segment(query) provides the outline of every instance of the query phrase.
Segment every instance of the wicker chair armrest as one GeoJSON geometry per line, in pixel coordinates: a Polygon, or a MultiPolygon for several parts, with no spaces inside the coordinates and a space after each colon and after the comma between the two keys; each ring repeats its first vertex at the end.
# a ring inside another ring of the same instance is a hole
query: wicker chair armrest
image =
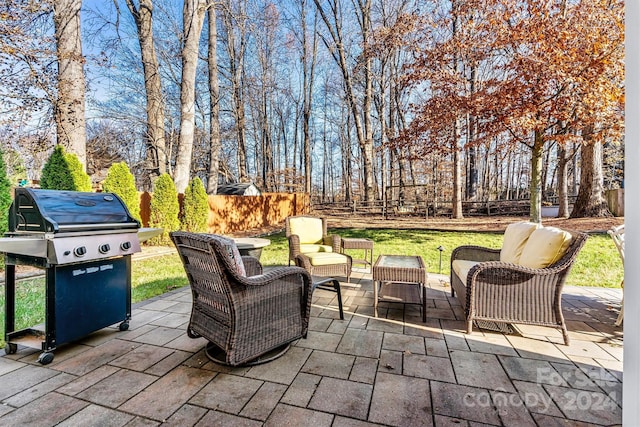
{"type": "Polygon", "coordinates": [[[301,253],[300,246],[300,240],[299,236],[295,234],[292,234],[287,237],[288,238],[290,259],[295,259],[296,255],[300,254],[301,253]]]}
{"type": "Polygon", "coordinates": [[[515,280],[521,283],[522,279],[515,278],[517,277],[521,278],[535,276],[550,276],[559,274],[564,268],[550,267],[537,269],[526,267],[516,264],[497,261],[489,261],[487,262],[481,262],[472,267],[469,271],[467,280],[470,281],[481,276],[483,282],[495,283],[496,285],[509,284],[515,280]]]}
{"type": "Polygon", "coordinates": [[[297,266],[302,268],[306,271],[311,271],[311,265],[309,257],[303,254],[298,254],[295,258],[295,262],[297,266]]]}
{"type": "Polygon", "coordinates": [[[242,256],[242,261],[243,261],[247,277],[248,276],[252,276],[259,275],[263,273],[263,269],[261,264],[257,258],[250,256],[242,256]]]}
{"type": "Polygon", "coordinates": [[[469,245],[464,246],[460,246],[454,249],[451,255],[451,261],[459,259],[479,262],[492,261],[498,261],[500,258],[500,249],[496,249],[469,245]]]}
{"type": "Polygon", "coordinates": [[[241,276],[236,277],[238,284],[246,286],[262,286],[269,285],[280,280],[291,278],[294,276],[300,276],[303,281],[307,278],[310,283],[311,281],[311,277],[307,271],[302,268],[295,266],[283,266],[266,271],[259,275],[243,277],[241,276]]]}
{"type": "Polygon", "coordinates": [[[337,253],[341,251],[341,237],[338,235],[328,235],[323,238],[323,244],[332,246],[332,250],[337,253]]]}

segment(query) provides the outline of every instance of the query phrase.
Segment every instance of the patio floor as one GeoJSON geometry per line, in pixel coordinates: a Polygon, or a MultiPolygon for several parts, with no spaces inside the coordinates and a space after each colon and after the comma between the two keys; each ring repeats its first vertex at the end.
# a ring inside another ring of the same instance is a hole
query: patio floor
{"type": "Polygon", "coordinates": [[[297,341],[282,358],[259,366],[232,369],[214,364],[203,354],[204,339],[188,339],[185,330],[189,318],[191,294],[188,286],[134,306],[131,329],[120,333],[116,327],[103,329],[79,342],[59,347],[51,364],[43,366],[36,362],[39,352],[24,348],[9,356],[0,350],[0,425],[131,426],[175,425],[180,426],[242,425],[343,426],[386,425],[398,426],[501,425],[512,426],[609,425],[622,424],[622,328],[614,326],[622,292],[612,289],[565,287],[564,310],[572,342],[570,346],[563,346],[561,333],[551,328],[517,326],[519,334],[506,335],[474,328],[474,334],[464,335],[463,311],[451,296],[447,277],[429,274],[427,324],[422,323],[419,306],[399,304],[382,304],[374,318],[371,274],[355,273],[350,284],[342,282],[346,320],[339,320],[335,293],[318,289],[314,294],[308,338],[297,341]]]}

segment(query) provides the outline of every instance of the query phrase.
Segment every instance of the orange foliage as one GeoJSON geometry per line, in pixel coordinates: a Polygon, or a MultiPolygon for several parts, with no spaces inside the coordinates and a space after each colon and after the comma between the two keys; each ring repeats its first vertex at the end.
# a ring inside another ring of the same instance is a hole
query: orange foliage
{"type": "Polygon", "coordinates": [[[427,10],[429,14],[411,25],[402,24],[390,40],[402,40],[411,48],[416,58],[405,73],[406,82],[423,91],[424,101],[414,105],[415,119],[395,144],[418,143],[421,151],[449,151],[458,144],[452,130],[455,119],[462,119],[463,127],[469,123],[467,117],[473,117],[475,126],[472,140],[462,140],[469,146],[508,131],[512,140],[529,143],[534,130],[544,135],[545,140],[564,140],[580,133],[581,129],[593,129],[596,137],[619,139],[623,131],[624,91],[624,4],[622,0],[529,0],[452,0],[436,2],[427,10]]]}

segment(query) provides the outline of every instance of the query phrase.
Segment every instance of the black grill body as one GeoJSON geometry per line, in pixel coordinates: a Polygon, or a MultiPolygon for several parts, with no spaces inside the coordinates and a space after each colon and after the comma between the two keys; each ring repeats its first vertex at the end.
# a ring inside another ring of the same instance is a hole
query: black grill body
{"type": "Polygon", "coordinates": [[[118,330],[128,330],[131,314],[131,254],[141,251],[137,232],[140,224],[131,216],[123,202],[113,193],[94,193],[18,188],[9,211],[9,231],[0,242],[0,252],[5,252],[5,324],[6,354],[16,353],[18,345],[42,349],[39,362],[45,365],[53,360],[53,351],[60,345],[78,340],[95,331],[118,323],[118,330]],[[45,270],[46,299],[45,324],[15,331],[15,268],[19,265],[31,265],[45,270]]]}

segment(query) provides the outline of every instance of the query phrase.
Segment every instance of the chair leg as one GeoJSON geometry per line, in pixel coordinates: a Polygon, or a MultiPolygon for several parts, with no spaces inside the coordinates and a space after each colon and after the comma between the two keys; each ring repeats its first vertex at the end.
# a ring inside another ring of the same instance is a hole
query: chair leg
{"type": "MultiPolygon", "coordinates": [[[[621,301],[621,306],[619,314],[615,323],[615,326],[619,326],[621,325],[623,321],[624,305],[624,295],[621,301]]],[[[624,279],[621,284],[621,287],[624,288],[624,279]]]]}
{"type": "Polygon", "coordinates": [[[624,305],[624,300],[621,301],[621,306],[619,314],[616,321],[615,322],[615,326],[619,326],[621,325],[623,321],[624,305]]]}
{"type": "Polygon", "coordinates": [[[570,344],[570,340],[569,336],[568,331],[565,325],[564,324],[561,326],[564,343],[567,346],[571,345],[570,344]]]}
{"type": "Polygon", "coordinates": [[[338,280],[334,278],[333,283],[333,285],[336,292],[338,301],[340,318],[342,320],[344,320],[343,307],[341,292],[340,284],[338,280]]]}
{"type": "Polygon", "coordinates": [[[467,321],[467,329],[466,333],[471,335],[473,326],[473,321],[470,317],[467,321]]]}

